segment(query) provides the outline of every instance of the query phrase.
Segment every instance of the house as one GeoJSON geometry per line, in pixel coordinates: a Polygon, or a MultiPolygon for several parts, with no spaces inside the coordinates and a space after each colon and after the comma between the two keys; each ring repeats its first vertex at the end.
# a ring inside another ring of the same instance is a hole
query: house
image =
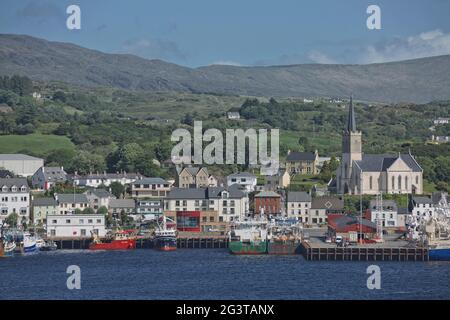
{"type": "Polygon", "coordinates": [[[58,183],[63,183],[67,181],[67,174],[62,167],[47,167],[43,166],[34,173],[32,177],[32,184],[33,188],[37,188],[41,190],[48,190],[55,186],[58,183]]]}
{"type": "Polygon", "coordinates": [[[319,173],[319,158],[317,150],[314,152],[293,152],[289,151],[286,160],[286,168],[289,174],[310,174],[315,175],[319,173]]]}
{"type": "Polygon", "coordinates": [[[436,119],[432,122],[436,125],[447,124],[450,122],[450,118],[446,118],[440,117],[436,119]]]}
{"type": "Polygon", "coordinates": [[[342,194],[366,194],[375,195],[380,193],[397,194],[422,194],[423,188],[423,170],[411,153],[405,154],[390,155],[378,154],[366,154],[362,152],[362,135],[361,131],[357,130],[355,112],[351,98],[350,101],[347,127],[343,134],[342,153],[341,161],[336,173],[336,183],[337,193],[342,194]]]}
{"type": "Polygon", "coordinates": [[[437,144],[446,143],[450,142],[450,136],[438,136],[432,135],[431,140],[433,143],[437,144]]]}
{"type": "Polygon", "coordinates": [[[290,218],[297,218],[300,222],[304,222],[309,215],[309,210],[311,210],[311,206],[312,198],[310,194],[306,192],[292,192],[294,191],[288,193],[287,200],[287,216],[290,218]]]}
{"type": "Polygon", "coordinates": [[[14,176],[14,174],[8,170],[0,169],[0,178],[13,178],[14,176]]]}
{"type": "Polygon", "coordinates": [[[327,236],[334,241],[338,235],[343,237],[341,238],[348,240],[352,242],[356,242],[360,239],[372,239],[376,236],[377,230],[376,224],[368,220],[357,217],[353,217],[345,215],[330,215],[329,219],[328,224],[327,236]]]}
{"type": "Polygon", "coordinates": [[[28,177],[33,175],[38,169],[44,166],[44,159],[38,158],[23,154],[0,154],[0,168],[11,171],[16,175],[24,177],[28,177]]]}
{"type": "Polygon", "coordinates": [[[178,211],[216,211],[218,214],[218,219],[223,222],[229,222],[244,218],[248,212],[248,198],[246,194],[238,189],[237,186],[232,186],[227,188],[220,187],[194,188],[187,189],[183,188],[173,188],[167,197],[164,202],[164,212],[169,211],[177,212],[178,211]]]}
{"type": "Polygon", "coordinates": [[[64,215],[56,214],[56,215],[47,215],[47,235],[50,239],[53,238],[88,238],[92,237],[92,233],[94,233],[103,238],[106,234],[105,221],[105,215],[100,214],[76,214],[64,215]]]}
{"type": "Polygon", "coordinates": [[[161,178],[146,178],[142,179],[136,180],[132,183],[132,198],[156,198],[158,199],[165,198],[170,191],[171,190],[171,186],[169,182],[161,178]]]}
{"type": "Polygon", "coordinates": [[[106,172],[102,173],[90,174],[81,176],[77,174],[73,175],[71,178],[73,182],[76,186],[85,187],[97,188],[101,186],[109,187],[113,182],[117,182],[123,185],[130,184],[136,180],[144,178],[143,176],[137,173],[128,173],[124,172],[118,173],[107,173],[106,172]]]}
{"type": "Polygon", "coordinates": [[[434,203],[432,198],[431,197],[423,196],[413,196],[410,200],[409,207],[409,211],[415,216],[430,216],[428,217],[434,216],[435,210],[435,203],[434,203]]]}
{"type": "Polygon", "coordinates": [[[136,207],[135,200],[131,199],[110,199],[109,203],[108,212],[114,217],[119,217],[120,214],[134,214],[136,211],[136,207]]]}
{"type": "Polygon", "coordinates": [[[163,204],[163,200],[155,199],[149,199],[145,200],[137,200],[136,203],[136,214],[140,214],[145,216],[147,218],[144,220],[152,220],[156,218],[158,216],[163,214],[164,205],[163,204]]]}
{"type": "Polygon", "coordinates": [[[302,222],[308,225],[319,225],[324,224],[328,222],[328,215],[333,214],[344,214],[344,201],[342,198],[325,196],[326,197],[316,197],[312,199],[311,205],[311,209],[306,216],[305,214],[301,222],[302,222]]]}
{"type": "Polygon", "coordinates": [[[45,226],[47,221],[47,215],[54,215],[58,214],[58,205],[55,199],[50,197],[44,198],[37,198],[32,200],[31,205],[32,220],[35,225],[41,225],[45,226]]]}
{"type": "Polygon", "coordinates": [[[276,215],[281,214],[281,197],[278,193],[271,191],[262,191],[254,196],[254,214],[276,215]]]}
{"type": "Polygon", "coordinates": [[[370,220],[376,224],[380,220],[383,227],[395,227],[399,226],[398,219],[398,210],[396,202],[392,200],[384,200],[378,204],[376,200],[371,200],[369,205],[370,211],[370,220]]]}
{"type": "Polygon", "coordinates": [[[227,118],[230,120],[239,120],[240,118],[240,109],[238,108],[231,108],[231,109],[227,111],[227,118]]]}
{"type": "Polygon", "coordinates": [[[28,184],[26,178],[2,178],[0,181],[0,226],[9,215],[14,213],[18,215],[19,219],[18,224],[30,221],[30,192],[28,184]]]}
{"type": "Polygon", "coordinates": [[[227,186],[230,186],[235,184],[241,186],[246,192],[250,192],[254,191],[257,184],[257,177],[253,174],[245,172],[241,172],[243,173],[237,173],[227,176],[227,186]]]}
{"type": "Polygon", "coordinates": [[[277,173],[273,175],[269,175],[265,176],[265,190],[268,191],[275,191],[279,189],[287,188],[290,184],[291,179],[290,175],[288,171],[284,169],[280,169],[277,173]]]}
{"type": "Polygon", "coordinates": [[[217,179],[213,176],[208,173],[208,169],[205,167],[195,167],[189,166],[181,169],[177,175],[176,184],[179,188],[198,188],[217,187],[217,179]]]}
{"type": "Polygon", "coordinates": [[[58,213],[62,215],[75,214],[77,209],[81,210],[81,211],[89,207],[89,201],[85,194],[55,194],[55,199],[58,204],[58,213]]]}
{"type": "Polygon", "coordinates": [[[89,205],[92,209],[97,210],[101,207],[104,207],[109,208],[110,201],[117,198],[105,189],[91,189],[93,190],[89,190],[84,193],[88,199],[89,205]]]}

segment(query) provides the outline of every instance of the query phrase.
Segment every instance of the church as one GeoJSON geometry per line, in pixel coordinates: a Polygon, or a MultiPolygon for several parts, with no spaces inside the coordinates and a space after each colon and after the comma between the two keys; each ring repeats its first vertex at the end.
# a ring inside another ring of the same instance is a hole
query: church
{"type": "Polygon", "coordinates": [[[410,153],[406,154],[389,155],[375,154],[364,154],[362,151],[362,136],[361,131],[357,130],[355,112],[351,97],[350,101],[347,126],[343,133],[342,142],[342,156],[340,165],[336,173],[336,189],[338,194],[352,194],[357,195],[362,194],[375,195],[380,193],[397,194],[423,194],[423,170],[415,159],[410,153]]]}

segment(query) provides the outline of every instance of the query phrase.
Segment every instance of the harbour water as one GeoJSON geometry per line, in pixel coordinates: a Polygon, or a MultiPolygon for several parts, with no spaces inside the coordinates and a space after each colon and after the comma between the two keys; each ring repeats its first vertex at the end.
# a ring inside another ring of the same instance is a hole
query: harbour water
{"type": "Polygon", "coordinates": [[[181,249],[171,252],[161,252],[154,250],[116,251],[61,250],[26,256],[0,259],[0,299],[240,299],[444,299],[450,299],[450,262],[355,262],[305,261],[301,255],[289,256],[236,256],[223,249],[181,249]],[[381,267],[381,290],[369,290],[366,285],[368,276],[365,269],[373,263],[381,267]],[[66,285],[67,277],[66,270],[69,265],[78,265],[81,270],[81,290],[69,290],[66,285]]]}

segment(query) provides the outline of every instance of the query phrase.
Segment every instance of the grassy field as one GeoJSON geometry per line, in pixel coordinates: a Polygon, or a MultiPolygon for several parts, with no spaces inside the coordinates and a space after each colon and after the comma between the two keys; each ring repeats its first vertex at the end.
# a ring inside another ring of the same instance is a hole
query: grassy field
{"type": "Polygon", "coordinates": [[[43,154],[47,152],[52,150],[65,149],[74,149],[74,144],[66,137],[53,135],[33,134],[28,135],[14,135],[0,136],[0,153],[15,153],[23,151],[29,151],[36,154],[43,154]]]}

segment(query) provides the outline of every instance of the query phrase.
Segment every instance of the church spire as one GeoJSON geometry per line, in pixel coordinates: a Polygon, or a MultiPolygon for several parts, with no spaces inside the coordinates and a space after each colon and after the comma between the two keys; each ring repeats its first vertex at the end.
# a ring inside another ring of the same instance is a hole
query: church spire
{"type": "Polygon", "coordinates": [[[350,96],[349,111],[348,117],[347,130],[350,132],[355,132],[357,131],[356,126],[355,113],[352,100],[352,98],[354,97],[350,96]]]}

